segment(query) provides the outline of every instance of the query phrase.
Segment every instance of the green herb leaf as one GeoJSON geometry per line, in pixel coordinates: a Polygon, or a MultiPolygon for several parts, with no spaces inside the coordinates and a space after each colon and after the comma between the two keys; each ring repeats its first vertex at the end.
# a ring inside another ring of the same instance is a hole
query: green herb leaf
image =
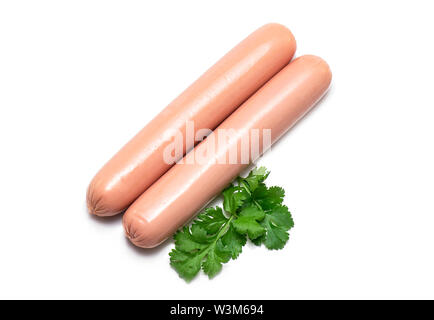
{"type": "Polygon", "coordinates": [[[250,239],[255,239],[264,234],[266,229],[257,222],[265,218],[265,214],[262,210],[255,206],[250,206],[243,209],[240,213],[238,218],[232,222],[232,224],[237,232],[241,234],[248,234],[250,239]]]}
{"type": "Polygon", "coordinates": [[[175,247],[170,253],[170,262],[173,268],[178,272],[179,276],[189,281],[195,277],[201,269],[211,278],[220,272],[223,264],[232,259],[237,259],[247,241],[247,237],[256,245],[264,244],[270,250],[283,248],[289,238],[289,231],[294,225],[292,217],[287,207],[282,204],[285,193],[283,189],[275,186],[268,188],[264,182],[270,173],[262,167],[252,170],[246,178],[238,177],[235,184],[231,185],[223,191],[223,204],[224,212],[221,207],[208,208],[201,213],[190,226],[185,226],[174,235],[175,247]]]}
{"type": "Polygon", "coordinates": [[[230,186],[223,191],[223,198],[224,196],[223,204],[224,210],[232,214],[235,214],[238,208],[240,208],[243,204],[244,200],[248,199],[249,195],[247,191],[243,188],[238,186],[230,186]]]}
{"type": "Polygon", "coordinates": [[[199,214],[195,221],[195,225],[197,225],[204,229],[207,234],[216,234],[223,224],[227,222],[228,219],[224,216],[222,209],[219,207],[214,207],[216,208],[211,207],[206,209],[202,214],[199,214]]]}
{"type": "Polygon", "coordinates": [[[265,184],[261,183],[253,193],[252,197],[259,205],[263,210],[269,210],[277,206],[282,204],[285,192],[281,187],[274,186],[274,187],[267,188],[265,184]]]}
{"type": "Polygon", "coordinates": [[[201,266],[201,262],[203,258],[201,255],[189,254],[177,249],[173,249],[170,253],[170,259],[172,267],[178,272],[179,276],[183,278],[187,281],[192,280],[197,274],[200,270],[201,266]]]}
{"type": "Polygon", "coordinates": [[[259,184],[265,180],[268,176],[270,172],[264,167],[259,167],[261,168],[256,168],[252,170],[246,178],[242,179],[243,181],[247,183],[251,192],[252,192],[257,188],[259,184]]]}
{"type": "Polygon", "coordinates": [[[220,238],[213,247],[213,250],[210,250],[203,263],[202,264],[202,268],[205,273],[211,278],[215,276],[222,268],[222,264],[227,262],[231,259],[231,254],[223,245],[220,238]]]}
{"type": "Polygon", "coordinates": [[[174,235],[175,247],[170,254],[170,258],[171,264],[182,278],[189,281],[196,276],[202,266],[206,273],[212,276],[221,268],[221,263],[227,262],[230,257],[230,253],[223,253],[221,249],[222,245],[219,239],[229,227],[230,220],[224,216],[221,208],[209,208],[199,215],[196,221],[189,227],[185,227],[179,231],[174,235]],[[205,258],[205,263],[201,263],[205,258]]]}
{"type": "Polygon", "coordinates": [[[265,245],[268,249],[282,249],[285,245],[289,238],[288,230],[290,230],[294,225],[292,217],[287,207],[285,206],[280,206],[275,208],[266,214],[264,219],[262,225],[266,230],[265,236],[262,240],[265,245]]]}
{"type": "Polygon", "coordinates": [[[223,245],[226,249],[227,251],[231,253],[231,255],[232,259],[236,259],[242,251],[242,247],[245,245],[247,240],[245,235],[239,234],[234,228],[232,223],[231,225],[226,233],[221,239],[223,245]]]}

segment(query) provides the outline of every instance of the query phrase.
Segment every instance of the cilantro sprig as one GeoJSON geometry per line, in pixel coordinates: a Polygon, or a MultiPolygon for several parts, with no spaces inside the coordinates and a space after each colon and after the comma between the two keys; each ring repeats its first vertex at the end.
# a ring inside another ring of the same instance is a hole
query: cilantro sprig
{"type": "Polygon", "coordinates": [[[191,225],[183,227],[174,235],[175,247],[170,253],[170,264],[178,272],[179,276],[187,281],[191,280],[198,274],[201,269],[211,278],[221,271],[222,265],[232,259],[235,260],[241,252],[248,239],[258,246],[263,244],[270,250],[282,249],[290,237],[288,231],[295,225],[288,209],[283,203],[285,192],[281,187],[267,187],[264,182],[270,173],[264,166],[252,170],[246,178],[239,177],[228,187],[222,192],[223,198],[223,207],[208,208],[198,215],[191,225]]]}

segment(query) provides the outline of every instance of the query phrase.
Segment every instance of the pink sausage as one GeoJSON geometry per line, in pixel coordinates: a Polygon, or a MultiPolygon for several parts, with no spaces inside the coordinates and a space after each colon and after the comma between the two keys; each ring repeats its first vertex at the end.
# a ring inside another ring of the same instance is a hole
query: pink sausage
{"type": "MultiPolygon", "coordinates": [[[[176,132],[180,132],[185,136],[187,121],[193,121],[195,126],[194,134],[201,129],[214,129],[242,103],[288,63],[292,58],[296,48],[295,40],[291,32],[283,26],[278,24],[268,24],[255,31],[228,53],[171,103],[117,153],[96,175],[91,182],[87,192],[87,205],[90,213],[101,216],[111,216],[123,211],[173,165],[162,160],[165,148],[174,141],[176,132]]],[[[181,159],[187,150],[184,142],[183,152],[175,161],[181,159]]]]}
{"type": "MultiPolygon", "coordinates": [[[[137,246],[147,248],[155,247],[172,235],[177,229],[187,222],[237,176],[248,164],[237,163],[233,164],[227,163],[231,148],[236,148],[240,153],[243,139],[251,134],[254,128],[262,134],[264,129],[271,129],[271,143],[275,142],[301,118],[326,92],[331,82],[331,72],[326,62],[317,56],[302,56],[292,62],[275,76],[230,116],[209,136],[184,157],[182,165],[178,163],[156,182],[133,203],[126,212],[123,218],[123,223],[127,237],[137,246]],[[231,140],[219,141],[218,133],[221,129],[234,130],[231,140]],[[215,152],[210,154],[207,162],[197,161],[197,156],[213,150],[211,144],[216,141],[215,152]],[[225,159],[227,164],[222,164],[225,159]]],[[[255,160],[250,155],[249,162],[255,160]]]]}

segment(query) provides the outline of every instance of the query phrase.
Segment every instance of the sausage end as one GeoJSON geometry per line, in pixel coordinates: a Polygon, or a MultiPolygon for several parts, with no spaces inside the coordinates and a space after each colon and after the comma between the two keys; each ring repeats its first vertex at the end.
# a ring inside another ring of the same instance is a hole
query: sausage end
{"type": "Polygon", "coordinates": [[[95,186],[92,180],[92,182],[87,189],[86,202],[88,210],[90,214],[103,217],[108,216],[113,216],[123,211],[121,210],[109,207],[101,194],[95,186]]]}
{"type": "Polygon", "coordinates": [[[143,248],[153,248],[159,245],[162,241],[157,240],[155,236],[154,238],[149,231],[149,223],[141,217],[133,214],[127,211],[123,217],[123,224],[126,236],[135,246],[143,248]]]}
{"type": "Polygon", "coordinates": [[[327,86],[327,87],[331,84],[332,78],[332,73],[330,68],[328,64],[325,60],[320,57],[313,55],[303,55],[296,59],[297,60],[308,61],[315,65],[316,67],[317,72],[321,75],[321,78],[327,86]]]}

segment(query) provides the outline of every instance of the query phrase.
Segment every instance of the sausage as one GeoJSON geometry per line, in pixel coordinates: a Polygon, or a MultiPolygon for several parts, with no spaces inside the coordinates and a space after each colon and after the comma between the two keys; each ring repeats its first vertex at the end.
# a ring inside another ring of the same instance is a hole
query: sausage
{"type": "MultiPolygon", "coordinates": [[[[182,163],[178,163],[173,167],[137,199],[126,212],[123,218],[123,222],[126,235],[135,245],[145,248],[151,248],[158,245],[170,236],[180,227],[187,222],[237,176],[242,170],[247,168],[248,164],[242,162],[239,154],[236,163],[232,163],[228,160],[230,151],[234,148],[240,153],[246,145],[241,142],[255,130],[260,132],[260,138],[265,136],[264,129],[271,129],[271,143],[275,142],[301,118],[326,92],[331,82],[331,72],[326,62],[319,57],[307,55],[297,58],[275,76],[232,114],[209,136],[182,159],[182,163]],[[222,129],[232,131],[231,139],[227,140],[218,138],[222,129]],[[210,154],[206,161],[198,161],[198,155],[206,154],[210,154]],[[213,143],[215,152],[210,152],[213,148],[213,143]]],[[[256,160],[250,151],[248,162],[256,160]]],[[[265,144],[261,144],[260,152],[264,151],[265,144]]],[[[251,151],[252,145],[247,144],[247,150],[251,151]]]]}
{"type": "Polygon", "coordinates": [[[185,137],[187,121],[194,123],[193,137],[201,129],[213,130],[240,105],[274,75],[282,69],[293,57],[296,47],[295,39],[290,31],[284,26],[277,24],[267,24],[254,32],[229,52],[172,102],[123,147],[96,175],[91,182],[87,191],[87,206],[90,213],[100,216],[111,216],[123,211],[141,194],[161,176],[195,144],[187,146],[188,142],[184,143],[182,150],[174,154],[172,163],[163,160],[163,155],[165,151],[176,139],[175,133],[181,132],[185,137]]]}

